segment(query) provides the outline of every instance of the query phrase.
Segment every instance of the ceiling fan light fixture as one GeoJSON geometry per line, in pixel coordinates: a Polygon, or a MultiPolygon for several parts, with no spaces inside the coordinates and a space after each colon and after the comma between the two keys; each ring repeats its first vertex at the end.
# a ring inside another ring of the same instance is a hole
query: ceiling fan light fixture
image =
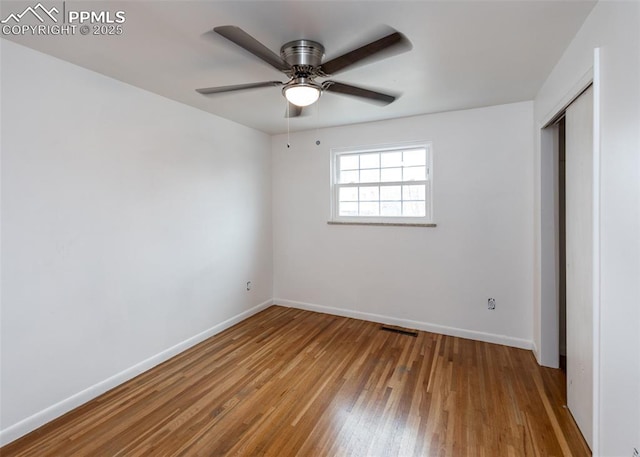
{"type": "Polygon", "coordinates": [[[283,93],[286,99],[291,103],[297,106],[303,107],[308,106],[316,102],[319,98],[321,94],[321,87],[312,83],[297,83],[283,87],[283,93]]]}

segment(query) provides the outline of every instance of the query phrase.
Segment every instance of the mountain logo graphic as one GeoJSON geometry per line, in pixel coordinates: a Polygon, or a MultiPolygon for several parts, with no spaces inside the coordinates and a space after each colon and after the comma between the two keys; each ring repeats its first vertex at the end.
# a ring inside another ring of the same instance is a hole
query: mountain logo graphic
{"type": "Polygon", "coordinates": [[[35,7],[28,6],[23,12],[19,14],[12,13],[5,19],[0,22],[3,24],[5,24],[12,20],[19,23],[22,18],[28,13],[30,13],[34,16],[41,22],[45,22],[44,16],[46,15],[52,20],[57,23],[58,21],[54,15],[59,13],[58,9],[54,7],[48,10],[39,2],[35,7]]]}

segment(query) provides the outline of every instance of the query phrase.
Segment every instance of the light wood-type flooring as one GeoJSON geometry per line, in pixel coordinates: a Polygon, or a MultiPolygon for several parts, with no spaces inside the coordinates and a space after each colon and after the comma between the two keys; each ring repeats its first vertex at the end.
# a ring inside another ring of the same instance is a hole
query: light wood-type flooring
{"type": "Polygon", "coordinates": [[[582,456],[591,455],[564,404],[564,378],[561,371],[539,367],[530,351],[419,331],[417,337],[382,331],[379,324],[318,313],[272,306],[1,449],[1,457],[18,456],[282,456],[515,456],[582,456]]]}

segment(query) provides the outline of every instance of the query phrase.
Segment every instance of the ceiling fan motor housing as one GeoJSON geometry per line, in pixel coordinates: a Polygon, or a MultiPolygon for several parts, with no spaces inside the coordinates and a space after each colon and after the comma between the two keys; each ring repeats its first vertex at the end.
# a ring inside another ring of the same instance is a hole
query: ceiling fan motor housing
{"type": "Polygon", "coordinates": [[[289,42],[283,45],[280,52],[282,58],[285,62],[293,67],[296,66],[303,67],[307,66],[314,67],[319,67],[324,56],[324,48],[321,44],[314,41],[301,39],[289,42]]]}

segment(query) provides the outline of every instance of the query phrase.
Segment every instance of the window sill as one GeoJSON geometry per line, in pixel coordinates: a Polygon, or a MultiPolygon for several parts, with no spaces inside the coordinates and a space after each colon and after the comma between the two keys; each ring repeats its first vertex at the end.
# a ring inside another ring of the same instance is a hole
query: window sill
{"type": "Polygon", "coordinates": [[[418,223],[396,222],[364,222],[342,221],[328,221],[327,224],[332,225],[353,225],[376,226],[392,226],[415,227],[426,227],[430,228],[437,227],[437,224],[433,223],[418,223]]]}

